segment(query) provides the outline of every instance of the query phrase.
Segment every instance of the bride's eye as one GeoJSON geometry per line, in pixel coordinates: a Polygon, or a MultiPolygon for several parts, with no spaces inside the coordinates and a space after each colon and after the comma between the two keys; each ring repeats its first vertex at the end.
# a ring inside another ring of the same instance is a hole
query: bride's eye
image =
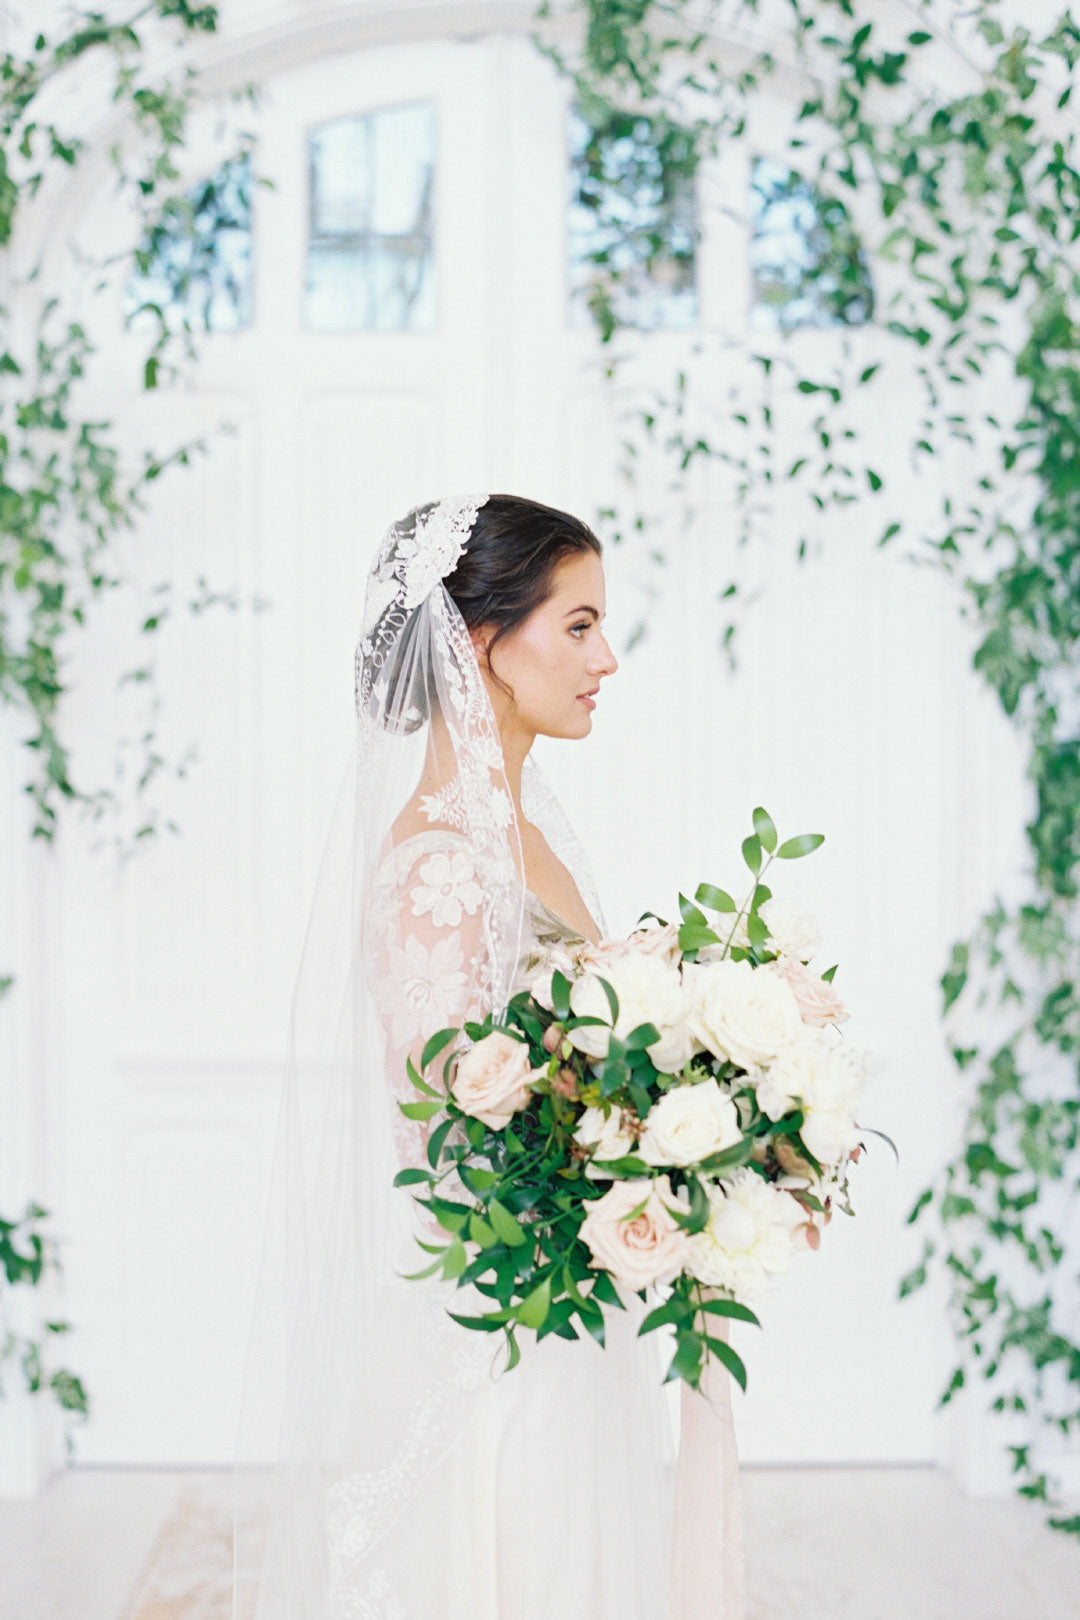
{"type": "Polygon", "coordinates": [[[589,628],[589,622],[585,621],[574,625],[570,627],[572,633],[581,630],[585,630],[589,628]]]}

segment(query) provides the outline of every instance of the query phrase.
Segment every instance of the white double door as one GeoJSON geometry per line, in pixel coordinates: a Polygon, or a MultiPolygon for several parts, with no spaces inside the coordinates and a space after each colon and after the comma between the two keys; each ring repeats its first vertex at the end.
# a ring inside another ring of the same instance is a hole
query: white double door
{"type": "MultiPolygon", "coordinates": [[[[565,88],[525,38],[508,35],[387,46],[267,75],[257,165],[275,184],[255,194],[255,323],[249,331],[209,338],[194,388],[144,398],[128,388],[138,350],[116,330],[111,404],[136,440],[166,444],[229,418],[236,430],[162,481],[131,553],[145,580],[206,578],[270,600],[268,611],[175,616],[158,643],[167,747],[197,739],[199,758],[183,781],[159,789],[183,834],[162,834],[118,875],[73,824],[63,831],[60,917],[62,1189],[70,1313],[79,1328],[68,1349],[91,1391],[94,1417],[78,1448],[83,1461],[215,1461],[229,1458],[291,987],[320,846],[351,733],[353,656],[368,564],[385,523],[418,500],[470,489],[508,489],[591,515],[609,501],[617,433],[594,377],[595,339],[567,323],[565,88]],[[335,116],[426,99],[437,108],[435,243],[438,320],[430,333],[310,333],[301,324],[308,212],[307,130],[335,116]]],[[[849,857],[825,868],[867,1040],[892,1048],[874,1119],[918,1133],[899,1178],[879,1156],[859,1191],[866,1216],[837,1233],[769,1312],[767,1334],[745,1340],[753,1385],[738,1413],[747,1460],[920,1460],[934,1455],[931,1403],[943,1365],[942,1334],[926,1305],[894,1306],[895,1280],[914,1248],[901,1219],[943,1129],[934,1098],[948,1076],[934,1014],[935,959],[954,922],[930,896],[930,916],[905,909],[895,860],[863,826],[869,799],[903,816],[947,793],[948,732],[967,696],[926,704],[931,683],[963,667],[947,649],[915,684],[893,747],[874,740],[875,781],[856,780],[806,746],[807,711],[785,686],[781,649],[799,642],[827,697],[857,705],[851,724],[870,734],[883,705],[904,703],[888,650],[948,629],[947,615],[925,586],[873,557],[808,586],[786,561],[748,637],[765,633],[773,650],[757,675],[727,682],[705,586],[728,516],[716,509],[690,538],[669,534],[671,583],[642,648],[625,655],[587,745],[541,751],[593,849],[614,927],[673,902],[676,887],[731,877],[750,806],[764,800],[793,832],[840,822],[849,857]],[[900,974],[914,1025],[858,961],[861,919],[900,903],[890,970],[900,974]],[[854,619],[866,663],[857,695],[834,653],[837,627],[854,619]],[[657,763],[645,792],[636,759],[647,747],[657,763]],[[807,589],[818,618],[806,628],[807,589]]],[[[72,733],[102,739],[131,720],[104,676],[133,641],[120,609],[102,615],[82,642],[67,719],[72,733]]],[[[617,551],[610,558],[610,622],[616,645],[635,608],[617,551]]],[[[932,816],[913,827],[905,861],[935,862],[942,830],[932,816]]],[[[650,339],[658,383],[669,380],[679,338],[650,339]]]]}

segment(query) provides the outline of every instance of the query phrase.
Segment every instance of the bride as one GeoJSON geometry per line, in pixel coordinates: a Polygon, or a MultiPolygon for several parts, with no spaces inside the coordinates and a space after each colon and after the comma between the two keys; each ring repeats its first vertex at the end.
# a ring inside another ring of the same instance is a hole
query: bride
{"type": "Polygon", "coordinates": [[[741,1620],[742,1556],[737,1467],[726,1373],[714,1363],[700,1394],[683,1386],[678,1461],[669,1427],[659,1334],[636,1335],[647,1306],[634,1294],[610,1313],[606,1348],[553,1334],[523,1343],[521,1363],[507,1370],[501,1337],[467,1331],[446,1313],[479,1314],[488,1302],[471,1284],[415,1277],[445,1235],[394,1174],[427,1163],[427,1128],[397,1106],[417,1099],[407,1073],[434,1031],[481,1017],[527,986],[546,947],[603,938],[606,922],[580,846],[530,753],[535,736],[587,737],[600,684],[619,667],[604,634],[605,594],[600,541],[576,517],[522,497],[492,493],[418,505],[387,530],[370,571],[354,681],[358,729],[324,850],[291,1013],[287,1067],[247,1366],[238,1451],[233,1620],[741,1620]],[[240,1483],[252,1464],[268,1465],[267,1535],[257,1556],[241,1538],[240,1483]]]}

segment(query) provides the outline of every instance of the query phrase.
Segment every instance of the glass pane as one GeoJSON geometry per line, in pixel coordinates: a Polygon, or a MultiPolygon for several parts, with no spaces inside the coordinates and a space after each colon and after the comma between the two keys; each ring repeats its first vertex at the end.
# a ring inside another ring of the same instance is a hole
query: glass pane
{"type": "Polygon", "coordinates": [[[156,224],[147,231],[135,254],[136,269],[125,289],[125,316],[133,326],[153,316],[173,332],[186,328],[208,332],[232,332],[250,325],[253,318],[253,278],[251,213],[252,177],[249,157],[245,154],[225,162],[217,172],[166,205],[156,224]]]}
{"type": "Polygon", "coordinates": [[[312,193],[312,234],[318,236],[363,232],[369,227],[371,196],[371,128],[369,120],[349,118],[326,125],[314,131],[310,138],[310,158],[312,193]]]}
{"type": "Polygon", "coordinates": [[[568,224],[570,320],[577,327],[590,323],[590,306],[602,325],[612,317],[638,328],[691,327],[697,323],[696,260],[697,218],[694,180],[695,158],[691,137],[673,125],[640,115],[605,112],[602,122],[591,122],[577,105],[569,109],[568,141],[572,168],[568,224]]]}
{"type": "Polygon", "coordinates": [[[430,330],[436,323],[432,220],[435,138],[434,107],[422,104],[395,107],[335,120],[312,131],[309,143],[311,202],[304,323],[314,330],[430,330]]]}
{"type": "Polygon", "coordinates": [[[800,326],[864,325],[873,318],[874,300],[868,265],[846,208],[839,199],[825,197],[811,182],[772,159],[755,158],[751,178],[752,231],[750,249],[753,289],[750,324],[759,329],[789,331],[800,326]]]}

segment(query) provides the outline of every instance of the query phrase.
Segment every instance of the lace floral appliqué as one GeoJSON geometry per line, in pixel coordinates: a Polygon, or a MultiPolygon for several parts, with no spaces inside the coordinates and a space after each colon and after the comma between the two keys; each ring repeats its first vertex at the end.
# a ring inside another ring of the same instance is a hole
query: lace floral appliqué
{"type": "Polygon", "coordinates": [[[482,891],[476,880],[474,866],[469,856],[463,852],[433,854],[419,869],[419,881],[412,890],[412,913],[417,917],[430,912],[433,926],[459,926],[464,912],[472,917],[483,899],[482,891]]]}
{"type": "Polygon", "coordinates": [[[428,1034],[458,1020],[461,1012],[461,999],[467,983],[460,936],[453,932],[426,945],[415,935],[409,935],[401,945],[391,945],[389,952],[390,975],[384,986],[384,1012],[392,1019],[394,1043],[405,1046],[422,1033],[428,1034]]]}

